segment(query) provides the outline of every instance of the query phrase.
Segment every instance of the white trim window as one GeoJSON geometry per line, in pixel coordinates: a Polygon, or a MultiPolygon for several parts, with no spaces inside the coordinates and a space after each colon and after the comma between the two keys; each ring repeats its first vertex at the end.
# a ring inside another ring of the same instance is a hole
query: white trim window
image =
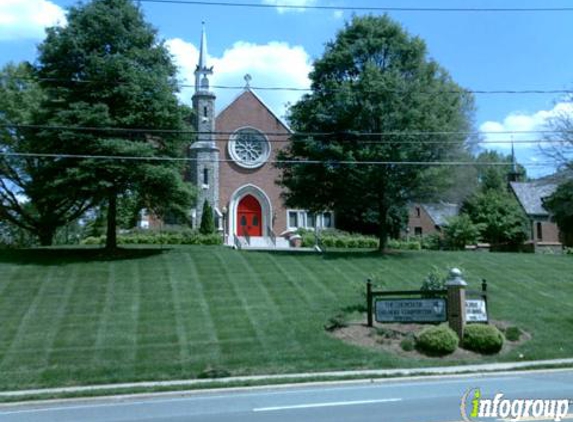
{"type": "Polygon", "coordinates": [[[315,213],[307,210],[289,209],[287,212],[287,229],[299,229],[297,228],[314,229],[315,227],[322,228],[334,228],[334,216],[332,212],[328,211],[320,213],[315,213]]]}

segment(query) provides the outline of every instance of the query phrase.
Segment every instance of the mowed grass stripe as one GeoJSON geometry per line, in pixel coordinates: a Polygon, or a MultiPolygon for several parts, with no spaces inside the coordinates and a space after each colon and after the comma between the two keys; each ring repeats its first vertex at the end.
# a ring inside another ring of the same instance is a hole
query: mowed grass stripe
{"type": "Polygon", "coordinates": [[[295,314],[300,312],[299,304],[293,296],[293,291],[284,283],[284,279],[271,271],[260,271],[261,268],[269,268],[268,258],[269,254],[256,256],[252,259],[246,260],[244,253],[238,253],[242,267],[252,280],[255,286],[259,288],[264,299],[263,311],[266,322],[263,329],[268,331],[267,335],[275,346],[273,353],[275,359],[279,359],[281,354],[285,351],[291,349],[298,351],[302,351],[302,346],[294,333],[293,327],[287,319],[291,319],[291,314],[295,314]]]}
{"type": "MultiPolygon", "coordinates": [[[[65,288],[60,300],[58,300],[55,311],[50,318],[50,324],[47,328],[45,337],[42,343],[38,345],[40,349],[38,350],[44,349],[43,355],[39,357],[39,365],[45,367],[49,367],[51,355],[54,353],[56,339],[59,335],[62,328],[62,322],[68,311],[69,302],[78,281],[78,269],[76,266],[65,282],[65,288]]],[[[38,322],[43,326],[44,325],[43,321],[38,322]]],[[[50,300],[49,296],[47,299],[50,300]]]]}
{"type": "Polygon", "coordinates": [[[29,336],[34,334],[34,330],[29,329],[29,325],[34,321],[36,310],[40,303],[44,298],[44,292],[49,288],[49,284],[55,271],[54,267],[50,267],[45,273],[38,273],[37,277],[40,281],[39,286],[32,290],[32,302],[26,302],[24,297],[24,311],[19,319],[17,330],[9,341],[9,346],[4,354],[0,363],[0,372],[4,372],[18,370],[21,364],[22,358],[24,354],[21,351],[21,343],[24,343],[29,336]]]}
{"type": "Polygon", "coordinates": [[[283,264],[272,254],[267,254],[268,261],[279,273],[275,273],[277,278],[281,278],[287,281],[291,288],[294,292],[305,304],[308,309],[314,302],[309,293],[305,289],[302,285],[303,284],[301,278],[294,275],[292,271],[287,270],[283,264]]]}
{"type": "Polygon", "coordinates": [[[195,261],[189,252],[183,253],[184,259],[184,264],[183,268],[187,269],[186,273],[189,295],[195,299],[194,305],[194,309],[197,313],[191,322],[191,330],[190,334],[191,342],[191,349],[194,355],[199,355],[202,351],[198,344],[199,339],[208,343],[210,346],[207,353],[211,364],[218,364],[221,358],[221,352],[219,342],[219,337],[217,333],[217,328],[214,321],[212,308],[205,294],[204,283],[211,283],[210,277],[200,277],[195,261]]]}
{"type": "MultiPolygon", "coordinates": [[[[337,299],[336,295],[332,292],[312,269],[307,266],[308,256],[304,255],[299,257],[288,255],[284,257],[286,262],[303,277],[311,283],[314,289],[318,291],[314,293],[318,296],[327,297],[335,300],[337,299]]],[[[325,267],[321,265],[321,270],[325,270],[325,267]]]]}
{"type": "MultiPolygon", "coordinates": [[[[218,249],[209,249],[209,253],[193,255],[196,267],[201,276],[202,287],[209,309],[214,309],[210,313],[218,340],[220,351],[220,361],[227,365],[234,360],[240,362],[244,359],[248,359],[253,356],[252,350],[260,350],[261,346],[257,338],[257,334],[248,313],[234,291],[234,287],[230,280],[235,274],[231,271],[232,275],[225,271],[217,254],[222,253],[227,260],[229,251],[217,248],[218,249]]],[[[214,365],[211,361],[207,360],[206,365],[214,365]]]]}
{"type": "Polygon", "coordinates": [[[246,316],[254,334],[256,342],[259,347],[259,359],[264,360],[271,354],[270,345],[266,338],[263,326],[267,325],[267,315],[255,312],[252,305],[258,304],[261,299],[260,294],[256,295],[252,295],[253,288],[252,279],[247,275],[237,272],[234,262],[238,259],[237,254],[230,255],[228,253],[224,260],[221,251],[215,251],[214,256],[227,281],[233,295],[236,300],[241,304],[241,308],[246,316]]]}
{"type": "Polygon", "coordinates": [[[183,372],[183,365],[188,362],[190,357],[188,345],[187,331],[185,327],[184,320],[189,320],[188,308],[184,307],[181,302],[183,300],[178,280],[176,280],[171,269],[173,261],[169,262],[166,254],[162,255],[162,264],[171,289],[172,297],[172,302],[175,315],[176,328],[179,350],[179,357],[183,372]]]}

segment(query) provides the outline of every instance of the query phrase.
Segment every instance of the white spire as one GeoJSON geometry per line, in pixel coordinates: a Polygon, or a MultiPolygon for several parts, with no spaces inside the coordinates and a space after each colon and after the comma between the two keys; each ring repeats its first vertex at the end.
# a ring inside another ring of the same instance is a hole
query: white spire
{"type": "Polygon", "coordinates": [[[205,23],[206,22],[202,21],[202,29],[201,42],[199,58],[198,69],[202,69],[206,68],[207,52],[207,44],[205,27],[205,23]]]}
{"type": "Polygon", "coordinates": [[[207,67],[207,44],[205,27],[205,23],[203,20],[202,25],[202,31],[200,49],[199,56],[199,60],[195,72],[195,87],[196,91],[209,91],[209,83],[208,76],[212,74],[212,67],[207,67]]]}

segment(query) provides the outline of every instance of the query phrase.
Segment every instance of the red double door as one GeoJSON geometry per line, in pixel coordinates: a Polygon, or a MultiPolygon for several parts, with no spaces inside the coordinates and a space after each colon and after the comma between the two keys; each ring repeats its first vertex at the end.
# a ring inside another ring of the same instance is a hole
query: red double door
{"type": "Polygon", "coordinates": [[[253,195],[247,195],[240,200],[237,211],[237,231],[239,236],[262,236],[262,215],[261,206],[258,200],[253,195]]]}

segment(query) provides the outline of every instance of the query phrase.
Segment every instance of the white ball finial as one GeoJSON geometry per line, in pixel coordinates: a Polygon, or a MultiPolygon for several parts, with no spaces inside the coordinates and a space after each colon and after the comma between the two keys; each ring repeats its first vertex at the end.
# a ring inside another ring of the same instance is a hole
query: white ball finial
{"type": "Polygon", "coordinates": [[[446,281],[446,286],[467,286],[467,284],[462,278],[462,273],[460,269],[456,268],[452,268],[450,271],[449,278],[447,282],[446,281]]]}

